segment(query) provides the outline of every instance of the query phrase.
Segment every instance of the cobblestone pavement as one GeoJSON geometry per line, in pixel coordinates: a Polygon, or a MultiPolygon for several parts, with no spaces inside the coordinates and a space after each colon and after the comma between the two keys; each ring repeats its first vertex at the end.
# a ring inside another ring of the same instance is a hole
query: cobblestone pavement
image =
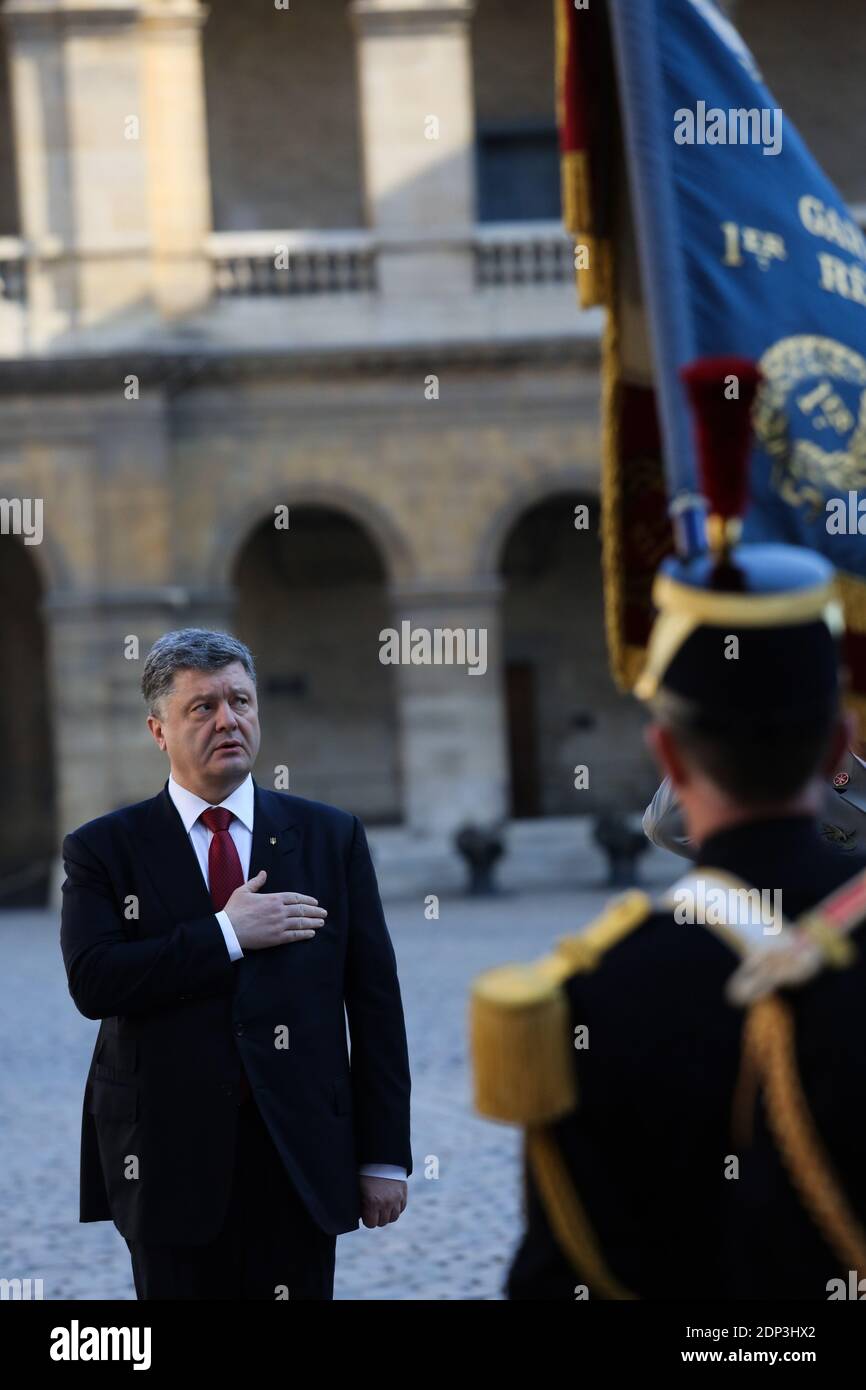
{"type": "MultiPolygon", "coordinates": [[[[407,1210],[397,1223],[375,1232],[362,1228],[338,1239],[336,1297],[342,1299],[494,1299],[500,1297],[505,1270],[519,1230],[519,1135],[509,1128],[486,1122],[472,1113],[466,1049],[466,1005],[469,982],[480,969],[510,959],[532,959],[557,937],[590,919],[605,899],[602,892],[573,893],[510,894],[488,900],[442,899],[439,921],[425,921],[422,902],[389,903],[387,914],[398,958],[407,1019],[413,1076],[413,1172],[407,1210]]],[[[68,995],[59,951],[57,918],[49,912],[0,913],[0,1277],[42,1278],[45,1299],[133,1299],[127,1247],[111,1223],[77,1223],[79,1131],[83,1086],[97,1025],[78,1015],[68,995]]]]}

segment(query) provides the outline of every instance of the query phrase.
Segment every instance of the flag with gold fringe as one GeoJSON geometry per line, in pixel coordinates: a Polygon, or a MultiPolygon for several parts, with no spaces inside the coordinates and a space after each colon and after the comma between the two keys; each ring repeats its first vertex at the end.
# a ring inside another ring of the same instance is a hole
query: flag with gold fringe
{"type": "Polygon", "coordinates": [[[630,689],[639,673],[652,619],[651,588],[655,569],[674,544],[669,520],[647,326],[637,270],[607,12],[602,3],[579,11],[571,0],[555,0],[557,108],[560,137],[563,221],[574,241],[577,288],[581,307],[603,306],[608,311],[602,346],[602,554],[607,640],[612,671],[619,684],[630,689]]]}
{"type": "Polygon", "coordinates": [[[695,531],[696,508],[690,423],[679,372],[687,362],[706,355],[737,355],[757,362],[763,378],[753,409],[754,442],[744,540],[780,540],[820,551],[836,566],[847,623],[853,701],[866,739],[866,237],[765,85],[751,52],[712,0],[555,0],[557,91],[564,221],[576,244],[577,285],[581,305],[607,308],[602,365],[602,537],[607,635],[612,669],[621,686],[631,688],[640,668],[652,618],[651,579],[661,558],[695,531]]]}

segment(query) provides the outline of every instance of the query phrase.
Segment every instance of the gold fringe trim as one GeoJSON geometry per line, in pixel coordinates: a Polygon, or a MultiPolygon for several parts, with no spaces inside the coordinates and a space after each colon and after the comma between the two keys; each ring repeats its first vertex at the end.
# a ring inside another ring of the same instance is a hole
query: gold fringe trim
{"type": "MultiPolygon", "coordinates": [[[[586,248],[585,265],[575,264],[575,277],[579,303],[584,309],[608,303],[611,249],[607,240],[595,235],[595,213],[592,190],[590,152],[585,149],[569,149],[560,151],[560,177],[563,226],[575,242],[575,249],[586,248]]],[[[557,122],[561,132],[566,131],[569,103],[579,99],[576,92],[566,93],[566,77],[575,21],[571,0],[554,0],[557,122]]]]}
{"type": "Polygon", "coordinates": [[[509,965],[485,972],[474,983],[470,1004],[470,1030],[476,1110],[490,1118],[526,1125],[528,1152],[542,1204],[558,1243],[577,1270],[603,1298],[633,1298],[607,1271],[599,1246],[553,1135],[544,1127],[575,1108],[578,1102],[570,1007],[564,984],[575,973],[593,971],[607,952],[641,924],[652,912],[652,900],[643,892],[632,891],[618,896],[584,932],[559,939],[553,952],[532,965],[509,965]]]}
{"type": "Polygon", "coordinates": [[[482,1116],[506,1123],[532,1125],[551,1121],[567,1113],[577,1105],[576,1075],[570,1046],[571,1028],[568,999],[559,981],[531,966],[507,965],[484,973],[474,985],[470,1007],[470,1032],[473,1067],[475,1108],[482,1116]]]}
{"type": "Polygon", "coordinates": [[[845,615],[846,626],[850,631],[860,634],[866,634],[866,580],[838,571],[836,577],[837,590],[841,599],[845,615]]]}
{"type": "Polygon", "coordinates": [[[816,1129],[801,1084],[797,1068],[793,1020],[789,1006],[775,995],[760,1001],[750,1009],[744,1028],[744,1046],[761,1075],[770,1127],[785,1165],[807,1211],[843,1268],[866,1271],[866,1234],[849,1205],[816,1129]]]}
{"type": "Polygon", "coordinates": [[[470,1002],[470,1033],[475,1109],[487,1117],[498,1121],[531,1126],[549,1122],[576,1108],[578,1098],[569,1003],[563,985],[572,974],[594,970],[605,953],[648,918],[653,904],[644,892],[632,891],[619,895],[584,932],[559,939],[552,953],[531,964],[508,964],[483,972],[474,982],[470,1002]]]}
{"type": "Polygon", "coordinates": [[[609,240],[592,234],[593,219],[588,154],[584,151],[571,151],[560,156],[563,220],[566,231],[574,238],[575,276],[580,306],[585,309],[609,304],[612,273],[612,248],[609,240]]]}
{"type": "Polygon", "coordinates": [[[586,150],[573,150],[561,154],[560,162],[563,222],[567,231],[576,238],[586,240],[592,233],[592,207],[589,156],[586,150]]]}
{"type": "Polygon", "coordinates": [[[608,1300],[634,1300],[636,1296],[621,1284],[607,1267],[597,1238],[583,1206],[576,1192],[555,1140],[546,1129],[534,1128],[527,1133],[527,1153],[534,1178],[554,1235],[561,1249],[591,1291],[608,1300]]]}
{"type": "Polygon", "coordinates": [[[560,131],[564,130],[566,122],[566,95],[565,88],[568,54],[570,39],[570,0],[553,0],[554,8],[555,66],[555,93],[557,125],[560,131]]]}
{"type": "Polygon", "coordinates": [[[585,264],[576,264],[576,284],[581,308],[586,309],[598,306],[606,307],[610,301],[613,251],[609,240],[593,236],[581,235],[575,247],[575,261],[581,248],[586,249],[585,264]]]}
{"type": "Polygon", "coordinates": [[[608,309],[602,341],[601,380],[601,533],[604,615],[609,662],[614,679],[621,690],[629,691],[643,666],[643,651],[625,643],[623,627],[624,591],[624,567],[621,531],[619,521],[622,498],[620,459],[621,446],[619,408],[622,372],[612,259],[611,257],[608,309]]]}

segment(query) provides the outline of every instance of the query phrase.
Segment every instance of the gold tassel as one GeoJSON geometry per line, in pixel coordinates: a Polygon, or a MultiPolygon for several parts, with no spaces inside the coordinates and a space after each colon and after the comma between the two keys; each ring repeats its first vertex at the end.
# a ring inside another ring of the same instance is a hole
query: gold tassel
{"type": "Polygon", "coordinates": [[[849,1205],[814,1123],[800,1080],[796,1060],[794,1028],[790,1007],[774,994],[752,1006],[745,1024],[744,1045],[761,1074],[769,1124],[783,1161],[806,1209],[843,1269],[866,1271],[866,1233],[849,1205]]]}
{"type": "MultiPolygon", "coordinates": [[[[570,1044],[570,1015],[567,997],[559,979],[533,965],[506,965],[483,973],[474,984],[470,1008],[470,1030],[475,1088],[475,1109],[494,1120],[532,1126],[552,1120],[572,1110],[576,1103],[576,1079],[570,1044]]],[[[573,968],[563,961],[562,978],[573,968]]]]}
{"type": "Polygon", "coordinates": [[[619,400],[622,377],[619,341],[619,329],[615,287],[613,282],[602,341],[601,454],[601,543],[604,614],[609,664],[616,683],[622,691],[630,689],[640,669],[640,661],[634,660],[625,641],[623,616],[625,600],[623,547],[620,526],[621,492],[621,447],[619,417],[619,400]]]}
{"type": "Polygon", "coordinates": [[[606,1265],[599,1243],[555,1140],[545,1129],[530,1129],[527,1135],[527,1154],[534,1178],[556,1241],[592,1295],[607,1300],[634,1300],[637,1296],[620,1283],[606,1265]]]}
{"type": "Polygon", "coordinates": [[[562,153],[560,163],[561,173],[562,216],[565,229],[576,238],[589,234],[592,225],[591,214],[591,193],[589,181],[589,163],[587,151],[582,150],[573,150],[562,153]]]}
{"type": "Polygon", "coordinates": [[[470,1030],[477,1111],[492,1119],[529,1126],[550,1122],[572,1110],[578,1102],[569,1001],[562,984],[575,973],[594,970],[607,952],[644,921],[653,909],[651,901],[645,893],[634,890],[618,895],[586,930],[560,939],[552,953],[530,964],[507,964],[485,972],[475,981],[470,1002],[470,1030]]]}

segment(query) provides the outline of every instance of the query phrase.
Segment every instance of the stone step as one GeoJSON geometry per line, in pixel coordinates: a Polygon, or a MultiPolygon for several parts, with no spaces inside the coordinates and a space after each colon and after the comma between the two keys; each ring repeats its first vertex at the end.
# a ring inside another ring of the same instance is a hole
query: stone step
{"type": "MultiPolygon", "coordinates": [[[[548,817],[508,822],[504,828],[506,852],[495,869],[495,885],[504,892],[524,891],[528,888],[567,889],[604,889],[608,881],[608,860],[593,838],[595,823],[591,816],[573,817],[548,817]]],[[[449,838],[417,835],[402,827],[368,828],[367,834],[383,899],[430,895],[451,896],[465,891],[467,879],[466,865],[449,838]]],[[[673,881],[683,860],[651,845],[638,863],[637,884],[657,888],[673,881]]],[[[640,825],[639,814],[629,820],[638,829],[640,825]]]]}

